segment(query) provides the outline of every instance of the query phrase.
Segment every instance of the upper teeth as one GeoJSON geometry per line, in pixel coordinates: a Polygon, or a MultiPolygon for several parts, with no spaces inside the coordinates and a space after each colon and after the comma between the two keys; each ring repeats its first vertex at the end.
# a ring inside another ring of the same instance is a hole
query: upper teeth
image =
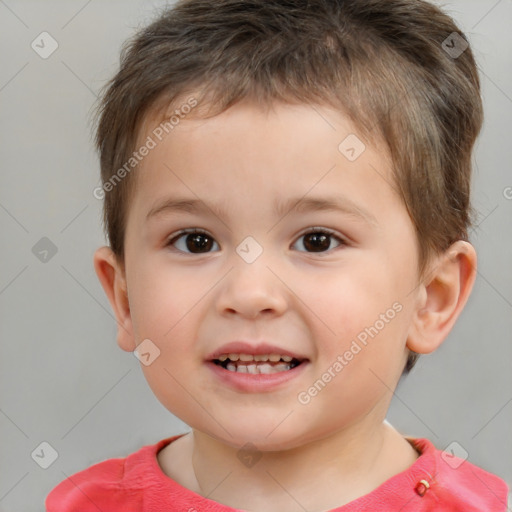
{"type": "Polygon", "coordinates": [[[287,362],[291,362],[293,358],[289,356],[276,354],[255,355],[247,354],[239,354],[231,353],[229,354],[224,354],[218,357],[217,359],[222,362],[226,361],[228,358],[232,361],[266,361],[277,362],[281,360],[287,362]]]}

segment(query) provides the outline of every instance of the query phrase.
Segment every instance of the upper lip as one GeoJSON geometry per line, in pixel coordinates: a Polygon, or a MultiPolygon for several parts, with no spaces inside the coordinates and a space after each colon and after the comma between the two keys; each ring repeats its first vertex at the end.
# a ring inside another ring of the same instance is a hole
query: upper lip
{"type": "Polygon", "coordinates": [[[221,347],[207,356],[207,360],[211,361],[216,359],[223,354],[241,354],[258,355],[275,354],[288,356],[298,360],[307,360],[306,356],[278,346],[265,343],[253,343],[245,341],[234,341],[221,346],[221,347]]]}

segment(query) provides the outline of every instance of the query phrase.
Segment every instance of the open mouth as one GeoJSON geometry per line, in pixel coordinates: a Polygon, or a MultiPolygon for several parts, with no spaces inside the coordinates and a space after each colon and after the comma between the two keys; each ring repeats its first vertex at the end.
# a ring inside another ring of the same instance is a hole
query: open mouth
{"type": "Polygon", "coordinates": [[[300,360],[290,356],[275,354],[261,355],[239,354],[224,354],[213,360],[214,363],[231,372],[255,374],[270,374],[288,371],[302,364],[306,360],[300,360]]]}

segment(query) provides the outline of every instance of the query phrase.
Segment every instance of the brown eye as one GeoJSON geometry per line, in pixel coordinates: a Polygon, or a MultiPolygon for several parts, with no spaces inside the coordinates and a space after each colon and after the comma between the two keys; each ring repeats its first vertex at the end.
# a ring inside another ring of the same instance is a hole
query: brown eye
{"type": "Polygon", "coordinates": [[[187,235],[185,239],[186,239],[186,245],[188,249],[192,252],[197,249],[200,252],[207,252],[212,247],[213,243],[211,238],[206,235],[202,234],[196,234],[194,235],[187,235]]]}
{"type": "Polygon", "coordinates": [[[186,253],[198,254],[211,252],[212,247],[216,243],[210,235],[204,232],[195,230],[186,232],[183,232],[169,241],[168,245],[174,246],[178,251],[186,253]]]}
{"type": "Polygon", "coordinates": [[[303,238],[302,246],[305,248],[306,252],[325,252],[333,248],[331,245],[333,240],[335,240],[337,244],[334,248],[335,248],[343,244],[343,242],[340,238],[329,232],[324,230],[315,230],[317,231],[312,231],[301,236],[299,240],[303,238]]]}

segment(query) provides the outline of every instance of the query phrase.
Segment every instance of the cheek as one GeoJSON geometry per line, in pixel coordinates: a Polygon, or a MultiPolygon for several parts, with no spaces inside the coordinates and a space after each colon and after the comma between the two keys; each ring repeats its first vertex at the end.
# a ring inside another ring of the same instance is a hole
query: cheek
{"type": "Polygon", "coordinates": [[[405,359],[405,345],[410,314],[408,305],[404,300],[404,295],[396,284],[397,277],[391,268],[380,261],[367,261],[362,256],[358,262],[350,266],[350,272],[340,272],[337,280],[328,275],[322,280],[317,280],[316,292],[308,295],[308,301],[316,315],[312,331],[320,349],[318,353],[320,367],[342,376],[340,380],[346,380],[364,387],[366,382],[375,382],[376,378],[372,371],[391,384],[401,372],[405,359]]]}
{"type": "Polygon", "coordinates": [[[152,262],[149,258],[144,262],[140,262],[133,276],[130,288],[130,303],[134,332],[139,340],[147,338],[159,340],[163,347],[182,337],[175,334],[187,323],[187,317],[191,314],[205,292],[205,288],[201,284],[201,280],[191,271],[178,272],[170,266],[157,261],[152,262]]]}
{"type": "Polygon", "coordinates": [[[331,411],[331,419],[341,425],[364,416],[380,404],[385,405],[391,398],[406,361],[405,342],[404,337],[406,322],[403,309],[392,317],[395,310],[389,316],[387,324],[381,319],[364,324],[353,318],[351,325],[346,327],[347,334],[339,337],[334,346],[330,345],[328,353],[322,356],[309,388],[302,390],[310,396],[318,396],[312,400],[311,405],[325,411],[331,411]]]}
{"type": "Polygon", "coordinates": [[[350,264],[336,272],[330,271],[306,282],[302,278],[303,286],[297,289],[297,294],[310,310],[309,317],[314,318],[317,325],[315,329],[322,339],[327,340],[327,347],[337,346],[334,342],[338,340],[342,343],[356,336],[367,327],[373,324],[379,319],[379,315],[386,312],[396,300],[396,296],[393,292],[393,287],[386,276],[385,269],[374,262],[365,262],[361,256],[359,263],[350,264]]]}

